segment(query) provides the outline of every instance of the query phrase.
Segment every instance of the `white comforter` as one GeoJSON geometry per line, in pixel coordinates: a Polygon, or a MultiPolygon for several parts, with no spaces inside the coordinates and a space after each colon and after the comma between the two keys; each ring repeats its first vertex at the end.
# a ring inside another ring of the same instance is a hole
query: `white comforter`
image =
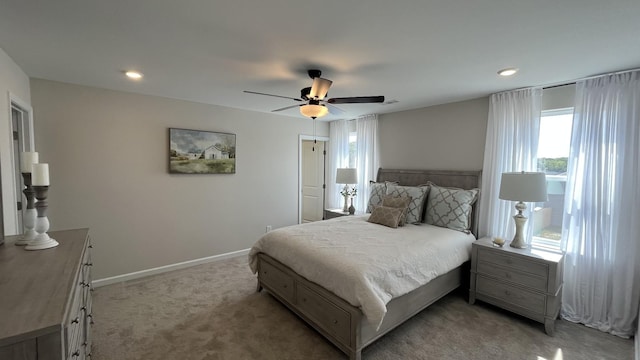
{"type": "Polygon", "coordinates": [[[354,306],[359,307],[370,322],[379,327],[386,313],[386,305],[391,299],[407,293],[450,271],[470,259],[471,243],[475,240],[474,235],[425,224],[409,225],[395,229],[367,222],[368,215],[358,216],[349,216],[281,228],[267,233],[253,245],[249,254],[250,266],[253,272],[257,273],[257,253],[263,252],[285,264],[302,276],[334,293],[354,306]]]}

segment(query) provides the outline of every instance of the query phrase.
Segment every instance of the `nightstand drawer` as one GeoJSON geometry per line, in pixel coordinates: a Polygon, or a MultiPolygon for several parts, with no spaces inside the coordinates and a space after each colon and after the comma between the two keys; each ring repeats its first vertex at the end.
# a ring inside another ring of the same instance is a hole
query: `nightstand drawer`
{"type": "Polygon", "coordinates": [[[540,293],[523,289],[489,278],[479,275],[477,278],[477,292],[491,297],[520,307],[535,313],[544,314],[543,310],[545,309],[545,295],[540,293]]]}
{"type": "Polygon", "coordinates": [[[513,256],[502,254],[494,250],[491,250],[482,248],[478,250],[479,258],[483,261],[529,273],[535,275],[546,277],[548,276],[548,267],[545,263],[536,262],[524,259],[517,259],[513,256]]]}
{"type": "Polygon", "coordinates": [[[487,275],[503,280],[509,281],[544,292],[547,288],[547,277],[538,276],[525,272],[523,272],[483,261],[478,261],[477,273],[487,275]]]}

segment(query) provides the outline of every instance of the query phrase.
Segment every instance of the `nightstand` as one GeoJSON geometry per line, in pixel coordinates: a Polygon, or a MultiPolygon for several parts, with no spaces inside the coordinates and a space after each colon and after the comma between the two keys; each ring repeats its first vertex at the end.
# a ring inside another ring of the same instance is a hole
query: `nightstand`
{"type": "Polygon", "coordinates": [[[351,215],[347,212],[343,212],[341,207],[340,209],[325,209],[324,212],[324,220],[344,216],[346,216],[351,215]]]}
{"type": "Polygon", "coordinates": [[[539,322],[544,323],[547,335],[553,335],[555,322],[559,314],[563,280],[563,263],[564,255],[561,253],[529,248],[525,249],[511,248],[507,242],[502,248],[493,245],[492,238],[483,238],[474,242],[472,246],[471,279],[470,284],[469,303],[473,305],[476,299],[495,305],[539,322]]]}

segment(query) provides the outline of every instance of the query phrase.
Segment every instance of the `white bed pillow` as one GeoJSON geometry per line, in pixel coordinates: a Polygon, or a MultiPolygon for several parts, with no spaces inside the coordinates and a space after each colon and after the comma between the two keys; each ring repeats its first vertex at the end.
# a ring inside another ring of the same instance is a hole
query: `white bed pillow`
{"type": "Polygon", "coordinates": [[[371,213],[375,206],[379,206],[382,205],[383,199],[386,194],[388,184],[397,184],[393,182],[376,182],[370,181],[370,191],[368,203],[366,211],[367,213],[371,213]]]}
{"type": "Polygon", "coordinates": [[[402,186],[394,184],[387,184],[386,194],[396,197],[410,197],[412,200],[409,205],[407,214],[406,223],[412,224],[421,222],[425,201],[429,192],[429,186],[426,185],[422,186],[402,186]]]}
{"type": "Polygon", "coordinates": [[[425,218],[425,223],[460,231],[469,232],[471,225],[471,218],[472,206],[478,198],[479,189],[463,190],[465,189],[441,187],[431,183],[430,185],[431,189],[428,196],[425,218]]]}

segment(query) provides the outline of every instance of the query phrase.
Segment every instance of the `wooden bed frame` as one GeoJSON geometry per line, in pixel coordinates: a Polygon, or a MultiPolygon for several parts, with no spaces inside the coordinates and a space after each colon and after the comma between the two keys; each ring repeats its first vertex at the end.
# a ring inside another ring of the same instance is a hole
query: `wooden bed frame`
{"type": "MultiPolygon", "coordinates": [[[[433,280],[427,284],[407,294],[391,300],[387,305],[387,313],[378,331],[369,323],[360,310],[331,292],[299,275],[288,267],[264,253],[259,253],[258,258],[258,291],[264,288],[271,294],[349,356],[349,360],[360,360],[362,349],[456,288],[469,279],[468,262],[433,280]]],[[[401,185],[414,186],[424,184],[430,181],[440,186],[455,187],[466,189],[481,188],[481,171],[395,170],[379,168],[376,181],[394,181],[401,185]]],[[[475,202],[473,214],[472,231],[477,236],[478,217],[475,202]]]]}

